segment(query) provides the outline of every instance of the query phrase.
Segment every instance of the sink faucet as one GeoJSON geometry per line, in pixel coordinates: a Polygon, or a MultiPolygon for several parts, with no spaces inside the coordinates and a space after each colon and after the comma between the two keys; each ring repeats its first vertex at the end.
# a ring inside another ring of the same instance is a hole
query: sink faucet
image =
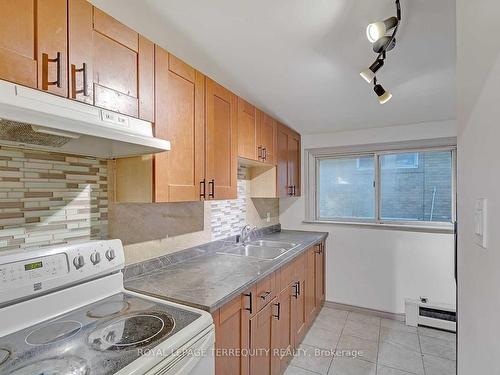
{"type": "Polygon", "coordinates": [[[244,225],[246,226],[242,227],[241,232],[238,238],[238,242],[243,245],[245,245],[246,242],[251,235],[257,228],[258,227],[250,227],[250,225],[244,225]]]}

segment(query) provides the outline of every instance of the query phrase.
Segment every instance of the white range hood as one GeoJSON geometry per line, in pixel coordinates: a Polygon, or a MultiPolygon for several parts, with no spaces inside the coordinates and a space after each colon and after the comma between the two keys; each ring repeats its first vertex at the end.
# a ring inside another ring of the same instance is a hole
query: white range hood
{"type": "Polygon", "coordinates": [[[153,136],[153,124],[149,122],[102,109],[0,80],[0,144],[27,148],[98,157],[107,159],[156,153],[170,150],[170,142],[153,136]]]}

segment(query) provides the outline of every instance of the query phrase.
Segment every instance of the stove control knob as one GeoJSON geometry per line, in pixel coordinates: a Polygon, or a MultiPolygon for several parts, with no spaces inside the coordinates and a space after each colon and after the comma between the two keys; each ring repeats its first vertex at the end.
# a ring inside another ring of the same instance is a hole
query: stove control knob
{"type": "Polygon", "coordinates": [[[105,255],[108,260],[108,261],[112,261],[115,257],[115,252],[114,250],[110,248],[110,249],[106,251],[105,255]]]}
{"type": "Polygon", "coordinates": [[[76,269],[79,269],[85,265],[84,257],[80,255],[81,256],[78,256],[73,259],[73,263],[76,269]]]}
{"type": "Polygon", "coordinates": [[[101,259],[100,253],[99,252],[95,252],[91,254],[90,259],[93,265],[95,265],[99,263],[101,259]]]}

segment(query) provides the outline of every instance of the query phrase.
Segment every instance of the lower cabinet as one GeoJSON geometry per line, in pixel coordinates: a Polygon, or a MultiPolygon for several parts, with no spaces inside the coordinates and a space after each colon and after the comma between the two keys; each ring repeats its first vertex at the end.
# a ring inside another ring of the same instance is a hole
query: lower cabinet
{"type": "Polygon", "coordinates": [[[293,356],[293,352],[300,344],[324,302],[324,242],[309,249],[276,272],[255,284],[245,292],[213,313],[216,332],[216,375],[267,375],[282,374],[293,356]]]}

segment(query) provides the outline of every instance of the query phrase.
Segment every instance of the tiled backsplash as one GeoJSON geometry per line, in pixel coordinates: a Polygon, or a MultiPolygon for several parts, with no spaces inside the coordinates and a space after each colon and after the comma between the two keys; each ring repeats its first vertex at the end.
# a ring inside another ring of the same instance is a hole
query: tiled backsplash
{"type": "MultiPolygon", "coordinates": [[[[94,158],[4,147],[0,148],[0,251],[22,248],[26,249],[43,246],[95,239],[108,238],[108,174],[107,161],[94,158]]],[[[249,199],[249,183],[245,166],[238,169],[238,198],[234,200],[162,204],[123,204],[110,206],[110,235],[123,239],[128,264],[234,235],[246,224],[262,227],[278,223],[279,209],[278,199],[249,199]]]]}
{"type": "Polygon", "coordinates": [[[84,240],[105,238],[107,234],[107,162],[93,158],[3,147],[0,150],[0,250],[36,247],[84,240]]]}

